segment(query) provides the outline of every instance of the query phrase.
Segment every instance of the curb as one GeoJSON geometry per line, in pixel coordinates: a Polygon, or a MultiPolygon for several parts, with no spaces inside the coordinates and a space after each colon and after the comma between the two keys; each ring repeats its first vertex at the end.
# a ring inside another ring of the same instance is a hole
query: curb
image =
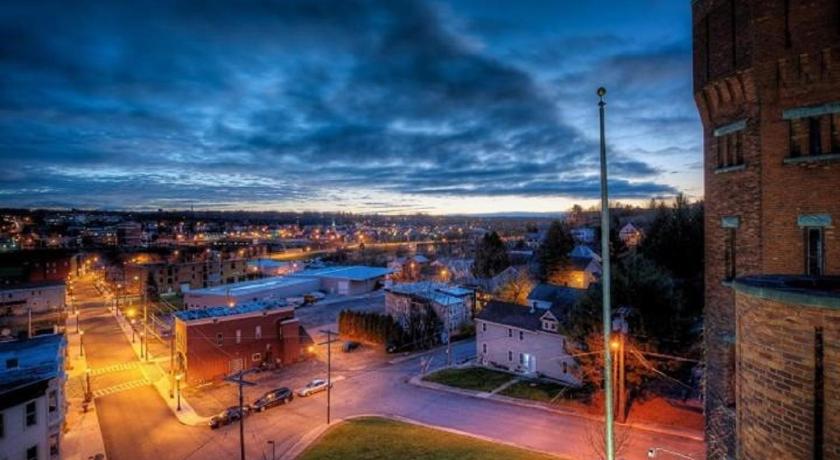
{"type": "Polygon", "coordinates": [[[393,414],[377,413],[364,413],[337,419],[329,425],[322,425],[312,430],[303,436],[281,456],[281,460],[292,460],[296,459],[309,447],[322,437],[330,427],[336,426],[347,421],[362,418],[383,418],[424,427],[427,428],[476,439],[495,444],[499,444],[518,449],[561,459],[568,459],[555,453],[522,446],[511,442],[496,439],[486,436],[423,422],[406,417],[393,414]]]}
{"type": "Polygon", "coordinates": [[[206,426],[211,417],[203,417],[199,415],[195,411],[184,397],[182,392],[180,399],[181,399],[181,411],[177,410],[177,404],[174,398],[169,397],[169,379],[166,377],[170,374],[161,367],[159,362],[152,358],[148,363],[144,358],[140,358],[140,349],[138,344],[131,344],[129,337],[131,332],[130,327],[122,317],[117,317],[109,313],[115,320],[118,326],[129,341],[129,345],[132,349],[140,363],[140,368],[141,372],[156,390],[172,413],[181,424],[189,426],[206,426]],[[148,365],[155,365],[163,376],[155,380],[148,379],[145,368],[148,365]]]}
{"type": "MultiPolygon", "coordinates": [[[[423,388],[457,394],[478,399],[490,400],[502,403],[546,411],[560,415],[577,417],[593,421],[600,422],[604,420],[600,417],[567,410],[549,407],[539,403],[523,401],[518,399],[489,393],[450,387],[446,385],[430,382],[423,381],[421,375],[416,375],[407,381],[408,383],[423,388]]],[[[704,436],[684,431],[674,430],[645,424],[627,423],[620,423],[616,422],[616,425],[649,432],[668,435],[703,442],[705,440],[704,436]]]]}

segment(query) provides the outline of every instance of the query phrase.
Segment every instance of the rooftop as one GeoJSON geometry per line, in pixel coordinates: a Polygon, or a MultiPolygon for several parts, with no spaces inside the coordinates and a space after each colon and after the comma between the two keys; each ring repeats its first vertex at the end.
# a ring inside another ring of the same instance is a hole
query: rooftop
{"type": "Polygon", "coordinates": [[[392,273],[392,270],[384,267],[358,266],[336,266],[317,269],[310,269],[299,272],[289,276],[298,278],[303,277],[334,278],[347,279],[353,281],[366,281],[381,277],[392,273]]]}
{"type": "Polygon", "coordinates": [[[0,342],[0,360],[3,366],[0,370],[0,394],[4,394],[9,391],[44,380],[48,380],[57,377],[63,370],[63,349],[66,343],[63,335],[57,334],[49,334],[35,337],[28,339],[0,342]],[[6,361],[13,358],[18,359],[17,366],[11,369],[6,369],[6,361]]]}
{"type": "Polygon", "coordinates": [[[534,287],[528,296],[529,300],[543,301],[565,306],[569,306],[575,303],[586,291],[584,290],[544,283],[542,283],[534,287]]]}
{"type": "Polygon", "coordinates": [[[397,294],[412,295],[426,299],[442,305],[451,305],[463,302],[463,298],[473,293],[473,291],[456,286],[441,283],[429,282],[419,282],[415,283],[402,283],[391,286],[387,290],[397,294]]]}
{"type": "Polygon", "coordinates": [[[756,275],[736,279],[733,286],[736,291],[759,297],[786,303],[793,303],[817,307],[832,308],[840,308],[840,277],[836,276],[817,277],[790,275],[756,275]]]}
{"type": "Polygon", "coordinates": [[[264,278],[255,280],[221,285],[213,287],[191,290],[189,294],[210,295],[220,295],[241,296],[273,289],[301,284],[309,281],[313,277],[305,278],[299,273],[293,277],[289,276],[281,276],[264,278]]]}
{"type": "Polygon", "coordinates": [[[176,318],[186,322],[190,321],[238,315],[263,311],[277,311],[285,309],[291,309],[285,303],[279,302],[266,302],[258,301],[241,304],[231,307],[224,306],[222,307],[213,307],[202,309],[186,310],[175,313],[176,318]]]}
{"type": "Polygon", "coordinates": [[[562,318],[553,306],[550,310],[532,308],[517,304],[493,300],[486,304],[476,317],[476,319],[498,324],[505,325],[527,330],[535,331],[542,330],[542,323],[541,319],[549,310],[557,319],[562,318]]]}

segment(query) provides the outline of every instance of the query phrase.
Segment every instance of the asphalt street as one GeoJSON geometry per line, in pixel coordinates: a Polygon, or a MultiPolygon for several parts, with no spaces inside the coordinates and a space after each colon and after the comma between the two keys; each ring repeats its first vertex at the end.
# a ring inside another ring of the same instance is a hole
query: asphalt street
{"type": "MultiPolygon", "coordinates": [[[[455,429],[573,458],[594,458],[589,438],[597,438],[598,427],[587,419],[422,388],[407,383],[408,379],[419,372],[421,357],[415,357],[396,364],[381,362],[363,369],[343,369],[332,393],[332,419],[364,414],[393,414],[426,423],[455,429]]],[[[86,302],[82,308],[82,326],[85,331],[85,351],[93,369],[105,369],[104,373],[96,376],[92,385],[95,392],[139,380],[135,387],[98,396],[95,401],[108,457],[115,460],[214,459],[234,458],[238,456],[239,443],[238,426],[234,424],[217,430],[181,425],[151,385],[141,383],[144,375],[153,365],[141,370],[127,340],[101,302],[86,302]]],[[[248,458],[271,458],[271,446],[266,443],[274,440],[278,454],[286,451],[302,437],[325,422],[326,395],[322,393],[308,398],[296,398],[292,403],[247,417],[245,443],[248,458]]],[[[632,460],[645,458],[650,447],[664,447],[700,458],[705,457],[702,442],[687,438],[631,429],[626,449],[621,458],[632,460]]],[[[475,354],[473,341],[453,345],[455,361],[475,354]]],[[[443,349],[431,354],[433,368],[445,363],[443,349]]],[[[96,297],[95,291],[89,286],[82,288],[81,296],[96,297]]],[[[326,306],[333,316],[341,309],[338,303],[326,306]]],[[[313,377],[322,377],[321,369],[313,369],[313,377]]],[[[258,394],[247,394],[246,400],[252,401],[258,394]]],[[[296,389],[302,376],[298,376],[292,387],[296,389]]],[[[315,316],[318,306],[309,307],[315,316]]],[[[318,313],[317,322],[325,319],[318,313]]]]}

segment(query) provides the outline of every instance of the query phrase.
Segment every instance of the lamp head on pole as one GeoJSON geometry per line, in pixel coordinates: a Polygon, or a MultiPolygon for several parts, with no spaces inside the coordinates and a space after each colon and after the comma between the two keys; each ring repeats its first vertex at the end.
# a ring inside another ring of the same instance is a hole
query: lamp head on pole
{"type": "Polygon", "coordinates": [[[604,106],[602,105],[605,105],[604,99],[604,95],[605,97],[607,90],[603,87],[599,87],[596,92],[599,98],[599,105],[604,106]]]}

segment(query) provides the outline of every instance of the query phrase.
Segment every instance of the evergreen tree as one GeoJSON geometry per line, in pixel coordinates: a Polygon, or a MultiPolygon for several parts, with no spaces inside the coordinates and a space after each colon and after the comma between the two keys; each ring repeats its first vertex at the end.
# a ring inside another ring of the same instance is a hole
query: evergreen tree
{"type": "Polygon", "coordinates": [[[554,221],[549,228],[545,239],[541,244],[538,250],[539,270],[540,279],[544,281],[548,279],[555,273],[561,270],[568,261],[568,254],[574,247],[574,241],[566,224],[560,221],[554,221]]]}
{"type": "Polygon", "coordinates": [[[477,248],[473,268],[473,274],[478,277],[487,278],[493,277],[507,268],[510,264],[506,247],[500,236],[494,231],[483,236],[477,248]]]}

